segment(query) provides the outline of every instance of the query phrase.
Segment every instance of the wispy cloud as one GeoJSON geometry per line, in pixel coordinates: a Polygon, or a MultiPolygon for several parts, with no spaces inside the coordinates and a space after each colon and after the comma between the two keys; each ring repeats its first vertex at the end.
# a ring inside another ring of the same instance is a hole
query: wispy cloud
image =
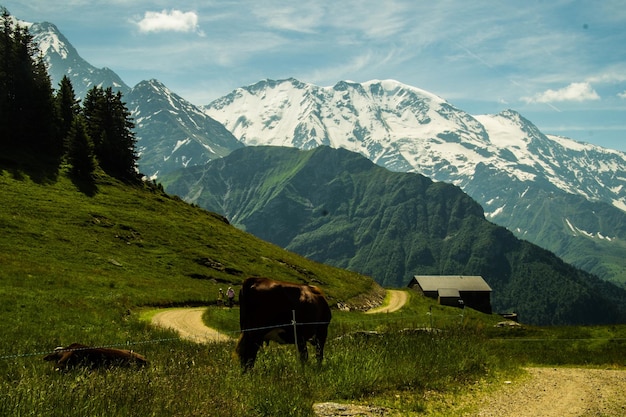
{"type": "Polygon", "coordinates": [[[136,23],[140,31],[145,33],[156,32],[196,32],[201,33],[198,26],[198,15],[192,11],[186,12],[174,10],[164,10],[160,12],[149,11],[145,12],[144,17],[136,23]]]}
{"type": "Polygon", "coordinates": [[[523,97],[522,100],[528,103],[541,103],[564,102],[568,101],[571,102],[579,102],[595,100],[599,100],[600,96],[596,92],[589,83],[585,82],[580,83],[572,83],[565,87],[557,90],[549,89],[543,92],[530,97],[523,97]]]}
{"type": "Polygon", "coordinates": [[[620,93],[618,93],[618,97],[623,98],[621,99],[626,99],[626,89],[624,92],[620,93]]]}
{"type": "Polygon", "coordinates": [[[273,30],[280,30],[307,33],[313,33],[318,30],[320,23],[323,19],[324,11],[322,7],[313,2],[307,3],[300,3],[289,6],[287,5],[276,5],[276,7],[268,7],[267,3],[259,4],[252,8],[253,13],[264,26],[273,30]]]}

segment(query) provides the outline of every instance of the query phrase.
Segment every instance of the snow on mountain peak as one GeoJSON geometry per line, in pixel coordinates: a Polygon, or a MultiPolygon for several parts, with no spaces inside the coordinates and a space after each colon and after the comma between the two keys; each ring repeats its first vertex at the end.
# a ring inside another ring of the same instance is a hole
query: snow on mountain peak
{"type": "Polygon", "coordinates": [[[29,29],[34,41],[38,46],[46,61],[53,86],[57,86],[64,76],[69,76],[78,98],[84,98],[88,90],[94,86],[113,86],[115,91],[127,93],[130,89],[113,71],[107,68],[98,69],[82,59],[76,50],[54,24],[48,22],[32,23],[29,29]]]}
{"type": "Polygon", "coordinates": [[[43,54],[48,57],[48,61],[50,62],[50,55],[57,55],[62,59],[67,59],[71,53],[76,53],[54,24],[47,22],[40,23],[31,24],[31,31],[35,33],[34,38],[43,54]]]}
{"type": "Polygon", "coordinates": [[[248,87],[242,87],[205,107],[206,113],[222,123],[238,138],[247,145],[293,146],[305,149],[321,145],[347,149],[359,153],[394,170],[407,170],[423,172],[422,168],[433,164],[424,160],[433,157],[443,165],[469,166],[468,162],[482,157],[470,148],[483,147],[488,138],[481,125],[473,118],[432,93],[391,80],[373,80],[362,83],[341,81],[331,87],[321,87],[289,79],[280,81],[266,80],[248,87]],[[443,162],[452,153],[454,161],[443,162]]]}
{"type": "Polygon", "coordinates": [[[246,145],[291,146],[306,149],[321,145],[347,149],[359,153],[392,170],[418,172],[437,180],[449,182],[462,186],[472,180],[479,166],[492,167],[521,182],[541,179],[567,192],[607,201],[620,208],[626,207],[626,182],[622,179],[623,186],[598,187],[598,179],[592,180],[580,171],[580,166],[598,172],[626,171],[626,155],[617,151],[609,152],[599,147],[544,135],[537,127],[514,110],[507,110],[495,115],[469,115],[435,94],[389,79],[363,82],[341,81],[331,87],[320,87],[291,78],[284,80],[265,80],[247,87],[242,87],[204,107],[206,114],[219,121],[246,145]],[[576,161],[572,162],[565,156],[569,151],[574,153],[576,161]],[[589,157],[590,153],[604,162],[589,157]]]}

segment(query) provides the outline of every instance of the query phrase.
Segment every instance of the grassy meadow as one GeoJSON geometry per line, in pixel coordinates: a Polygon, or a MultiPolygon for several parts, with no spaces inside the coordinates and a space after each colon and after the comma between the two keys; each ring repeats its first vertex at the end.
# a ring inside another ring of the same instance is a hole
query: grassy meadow
{"type": "Polygon", "coordinates": [[[311,416],[313,403],[331,401],[380,405],[397,411],[397,415],[448,415],[455,402],[442,401],[506,374],[508,379],[520,374],[522,367],[530,364],[622,367],[626,327],[503,328],[493,327],[501,319],[473,311],[442,307],[412,292],[406,307],[395,313],[370,315],[334,308],[325,360],[320,369],[311,362],[301,367],[293,346],[270,345],[262,350],[253,371],[243,375],[233,355],[235,341],[201,345],[179,339],[174,332],[153,327],[146,318],[157,308],[179,306],[210,306],[204,317],[206,323],[236,338],[238,329],[238,310],[215,307],[218,288],[238,284],[247,276],[257,275],[321,285],[332,304],[356,305],[379,296],[380,288],[368,277],[314,263],[239,231],[217,216],[162,193],[156,186],[130,187],[100,176],[95,193],[84,194],[61,173],[57,178],[34,182],[25,174],[0,169],[0,400],[0,416],[311,416]],[[75,342],[132,349],[148,357],[149,367],[58,371],[41,358],[55,347],[75,342]]]}

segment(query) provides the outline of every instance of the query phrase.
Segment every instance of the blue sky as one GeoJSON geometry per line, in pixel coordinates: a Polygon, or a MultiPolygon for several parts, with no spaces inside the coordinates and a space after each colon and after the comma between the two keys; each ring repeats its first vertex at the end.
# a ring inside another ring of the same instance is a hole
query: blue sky
{"type": "Polygon", "coordinates": [[[76,48],[83,58],[97,67],[110,67],[131,87],[142,80],[156,78],[178,94],[195,104],[206,104],[238,87],[251,84],[263,79],[282,79],[291,77],[320,86],[330,86],[341,80],[366,81],[373,79],[392,79],[433,92],[471,114],[495,113],[510,108],[518,111],[546,133],[557,134],[626,152],[626,0],[573,1],[555,0],[492,0],[386,1],[326,0],[303,2],[268,0],[145,1],[141,0],[0,0],[14,17],[31,22],[48,21],[54,23],[76,48]]]}

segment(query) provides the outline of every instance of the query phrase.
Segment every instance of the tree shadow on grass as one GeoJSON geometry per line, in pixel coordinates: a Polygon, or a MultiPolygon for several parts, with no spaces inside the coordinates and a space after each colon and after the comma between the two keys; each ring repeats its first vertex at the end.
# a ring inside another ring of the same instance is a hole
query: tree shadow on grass
{"type": "Polygon", "coordinates": [[[96,182],[94,178],[90,176],[86,178],[81,176],[73,175],[71,173],[70,177],[73,183],[79,191],[87,196],[91,197],[95,196],[98,192],[98,187],[96,182]]]}
{"type": "Polygon", "coordinates": [[[28,177],[34,182],[40,184],[50,184],[56,182],[58,178],[60,162],[58,158],[41,153],[33,152],[10,148],[0,147],[0,170],[7,172],[13,179],[21,181],[28,177]]]}
{"type": "MultiPolygon", "coordinates": [[[[59,158],[52,158],[47,156],[29,152],[20,152],[13,149],[8,150],[0,147],[0,173],[6,173],[11,176],[14,180],[21,181],[29,179],[35,183],[43,185],[48,184],[52,184],[57,181],[62,170],[59,158]]],[[[70,173],[69,176],[71,180],[80,192],[88,196],[92,197],[96,195],[98,191],[96,180],[92,174],[85,177],[70,173]]]]}

